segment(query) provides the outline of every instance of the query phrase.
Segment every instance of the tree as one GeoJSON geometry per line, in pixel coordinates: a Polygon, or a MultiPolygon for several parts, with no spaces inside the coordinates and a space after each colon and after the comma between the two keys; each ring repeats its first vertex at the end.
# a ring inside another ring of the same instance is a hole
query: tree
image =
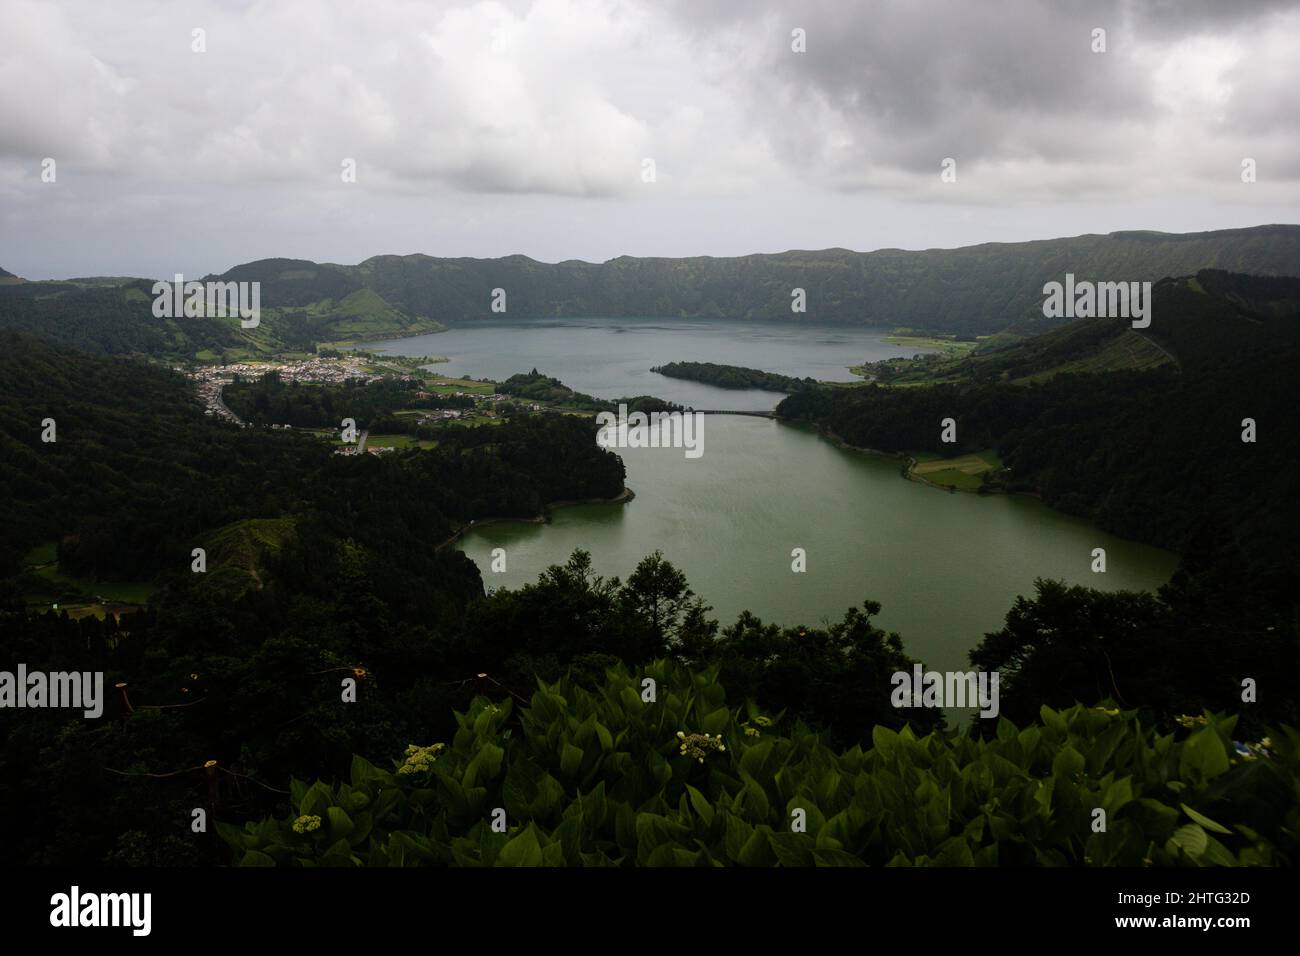
{"type": "Polygon", "coordinates": [[[685,575],[663,557],[663,553],[657,550],[641,560],[620,593],[620,600],[647,631],[647,655],[661,654],[677,633],[682,616],[694,594],[688,586],[685,575]]]}

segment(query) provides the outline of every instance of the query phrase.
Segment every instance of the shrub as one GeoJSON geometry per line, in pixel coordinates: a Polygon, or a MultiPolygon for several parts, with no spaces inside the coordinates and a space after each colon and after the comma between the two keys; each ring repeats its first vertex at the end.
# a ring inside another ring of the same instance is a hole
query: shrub
{"type": "Polygon", "coordinates": [[[241,865],[319,866],[506,865],[1146,865],[1289,865],[1295,862],[1300,824],[1296,732],[1286,727],[1250,747],[1232,741],[1236,717],[1213,714],[1185,718],[1175,735],[1142,726],[1136,711],[1077,705],[1060,713],[1044,706],[1038,722],[1019,729],[1004,718],[988,740],[939,731],[923,736],[876,727],[871,749],[831,750],[822,734],[748,706],[729,709],[715,668],[696,672],[662,660],[635,674],[618,665],[594,691],[565,680],[540,684],[526,707],[476,698],[449,742],[413,744],[389,772],[354,757],[350,783],[292,783],[292,808],[285,818],[218,828],[241,865]],[[644,679],[655,680],[655,702],[643,701],[644,679]],[[294,826],[303,817],[321,819],[320,827],[294,826]]]}

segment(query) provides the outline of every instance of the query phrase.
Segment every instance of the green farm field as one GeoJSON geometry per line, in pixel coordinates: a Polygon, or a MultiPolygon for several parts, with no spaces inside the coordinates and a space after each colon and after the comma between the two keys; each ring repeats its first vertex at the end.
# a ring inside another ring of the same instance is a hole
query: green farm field
{"type": "Polygon", "coordinates": [[[909,473],[934,484],[965,490],[977,490],[982,484],[981,475],[1002,468],[1002,462],[993,450],[985,450],[979,452],[951,458],[943,458],[927,453],[920,453],[914,456],[915,461],[909,473]]]}

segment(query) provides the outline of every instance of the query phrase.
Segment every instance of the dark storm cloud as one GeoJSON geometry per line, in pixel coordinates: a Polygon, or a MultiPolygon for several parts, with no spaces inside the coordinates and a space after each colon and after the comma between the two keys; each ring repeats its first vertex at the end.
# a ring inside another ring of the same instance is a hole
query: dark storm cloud
{"type": "Polygon", "coordinates": [[[601,259],[625,254],[731,254],[802,247],[952,244],[1128,228],[1199,229],[1294,219],[1300,193],[1299,6],[1295,3],[943,2],[564,0],[279,0],[275,3],[6,0],[0,66],[0,265],[33,275],[202,272],[266,254],[353,261],[384,251],[601,259]],[[1239,164],[1256,160],[1259,182],[1243,184],[1239,164]],[[940,162],[956,159],[958,181],[941,182],[940,162]],[[1107,53],[1092,53],[1092,29],[1106,29],[1107,53]],[[790,50],[795,27],[807,31],[807,53],[790,50]],[[356,182],[340,181],[341,163],[356,160],[356,182]],[[41,178],[46,158],[58,161],[57,183],[41,178]],[[205,30],[207,52],[192,51],[192,31],[205,30]]]}
{"type": "Polygon", "coordinates": [[[728,34],[759,36],[763,54],[732,74],[734,89],[757,123],[765,124],[783,162],[839,177],[849,186],[870,185],[881,167],[929,175],[941,157],[956,156],[962,164],[1015,160],[1067,164],[1139,157],[1150,150],[1145,138],[1152,126],[1178,118],[1166,88],[1179,80],[1167,67],[1193,71],[1196,65],[1179,59],[1179,43],[1204,39],[1207,71],[1221,66],[1213,60],[1214,47],[1239,50],[1243,59],[1222,74],[1231,90],[1220,117],[1206,117],[1205,125],[1246,134],[1269,131],[1296,115],[1295,70],[1276,49],[1271,57],[1253,58],[1279,40],[1296,43],[1296,3],[1222,3],[894,2],[851,4],[824,1],[805,4],[769,3],[676,4],[674,10],[701,48],[728,34]],[[791,52],[791,30],[806,30],[806,53],[791,52]],[[1093,29],[1105,29],[1106,53],[1093,52],[1093,29]],[[824,146],[829,136],[840,140],[830,159],[824,146]]]}

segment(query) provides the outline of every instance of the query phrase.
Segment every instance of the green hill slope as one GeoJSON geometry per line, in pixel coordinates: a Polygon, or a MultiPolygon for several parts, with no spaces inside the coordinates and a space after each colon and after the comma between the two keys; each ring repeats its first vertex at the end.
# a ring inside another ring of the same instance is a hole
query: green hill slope
{"type": "Polygon", "coordinates": [[[883,384],[905,385],[965,381],[1025,383],[1049,379],[1058,374],[1148,370],[1165,366],[1176,368],[1217,363],[1222,357],[1265,356],[1295,347],[1300,331],[1294,316],[1300,312],[1300,285],[1292,278],[1248,276],[1216,270],[1201,270],[1196,275],[1164,280],[1153,286],[1154,314],[1149,328],[1135,330],[1127,318],[1086,318],[1035,336],[1000,335],[968,356],[954,358],[934,354],[913,359],[893,359],[863,367],[868,376],[883,384]]]}
{"type": "MultiPolygon", "coordinates": [[[[262,326],[170,324],[154,318],[129,290],[148,290],[152,282],[122,279],[27,283],[0,278],[0,328],[20,329],[96,351],[139,351],[177,357],[232,358],[280,349],[309,351],[322,342],[393,337],[441,330],[442,326],[490,318],[581,317],[681,317],[852,324],[984,336],[1013,327],[1020,335],[1040,333],[1065,323],[1042,317],[1043,284],[1073,273],[1079,281],[1154,281],[1211,269],[1264,276],[1300,276],[1300,225],[1267,226],[1186,234],[1123,232],[1017,243],[990,243],[948,250],[854,252],[838,249],[720,258],[616,258],[599,264],[575,260],[546,264],[520,255],[491,259],[380,255],[353,266],[269,258],[240,265],[208,280],[261,282],[262,326]],[[807,312],[791,312],[793,289],[806,290],[807,312]],[[494,289],[505,290],[506,313],[492,312],[494,289]]],[[[1159,357],[1131,336],[1098,362],[1099,367],[1151,367],[1159,357]]]]}
{"type": "Polygon", "coordinates": [[[1153,363],[1129,325],[1119,320],[1087,320],[1001,350],[953,363],[951,380],[905,388],[882,386],[808,390],[785,399],[776,411],[782,417],[813,422],[857,446],[900,452],[924,451],[947,457],[995,448],[1008,470],[992,486],[1039,493],[1056,508],[1088,517],[1110,531],[1181,550],[1199,529],[1217,523],[1227,527],[1250,560],[1296,570],[1293,543],[1300,531],[1300,483],[1293,466],[1300,457],[1300,424],[1291,395],[1300,367],[1300,279],[1270,279],[1204,271],[1195,277],[1161,282],[1153,291],[1153,319],[1140,338],[1162,347],[1175,361],[1153,363]],[[956,443],[943,443],[940,422],[950,417],[956,421],[956,443]],[[1245,418],[1256,422],[1256,441],[1242,441],[1245,418]]]}
{"type": "Polygon", "coordinates": [[[266,557],[278,555],[294,534],[297,522],[292,518],[257,518],[237,521],[216,530],[199,542],[206,552],[207,582],[209,589],[224,595],[232,601],[249,589],[260,590],[266,586],[268,575],[264,565],[266,557]]]}
{"type": "Polygon", "coordinates": [[[128,280],[125,284],[85,286],[71,283],[28,282],[20,285],[0,286],[0,329],[32,334],[56,343],[99,354],[121,354],[138,353],[156,356],[194,357],[195,353],[248,347],[254,339],[240,328],[238,319],[194,318],[156,318],[152,313],[152,283],[145,280],[128,280]]]}
{"type": "Polygon", "coordinates": [[[1154,280],[1214,268],[1265,275],[1300,275],[1300,226],[1280,225],[1191,234],[1127,232],[1020,243],[992,243],[950,250],[854,252],[838,249],[725,258],[700,257],[675,259],[621,257],[599,264],[571,261],[548,265],[519,255],[496,259],[439,259],[423,255],[374,257],[352,268],[357,278],[400,308],[450,324],[489,317],[493,288],[507,291],[507,316],[668,316],[842,323],[970,333],[990,333],[1018,323],[1035,330],[1052,325],[1041,317],[1042,285],[1072,272],[1080,280],[1154,280]],[[807,313],[791,313],[791,289],[806,289],[807,313]]]}
{"type": "Polygon", "coordinates": [[[245,329],[237,317],[156,317],[153,313],[153,281],[138,279],[94,279],[0,285],[0,328],[37,335],[47,340],[97,354],[140,354],[176,360],[235,360],[288,350],[310,352],[322,343],[362,339],[378,339],[440,331],[444,327],[435,321],[416,319],[386,302],[377,292],[360,287],[329,270],[271,269],[254,264],[233,270],[219,281],[262,281],[259,325],[245,329]]]}

